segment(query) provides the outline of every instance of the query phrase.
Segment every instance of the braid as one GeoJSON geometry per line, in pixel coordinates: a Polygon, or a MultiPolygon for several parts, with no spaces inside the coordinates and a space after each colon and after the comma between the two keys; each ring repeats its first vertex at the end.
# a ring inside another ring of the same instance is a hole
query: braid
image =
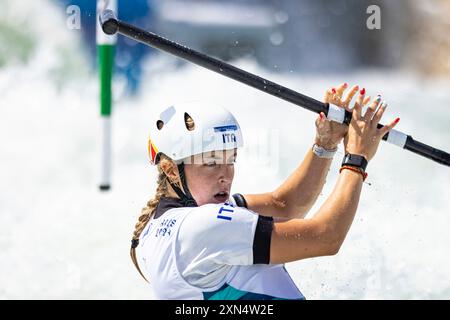
{"type": "MultiPolygon", "coordinates": [[[[153,215],[159,203],[161,198],[168,195],[167,182],[167,177],[161,168],[160,164],[158,164],[158,171],[159,173],[157,181],[157,186],[156,193],[154,198],[148,201],[146,207],[143,208],[136,224],[132,239],[132,245],[130,251],[131,258],[134,264],[139,272],[143,278],[147,281],[145,277],[142,273],[140,269],[137,261],[135,248],[136,248],[138,244],[139,238],[142,232],[150,219],[153,215]]],[[[161,162],[166,159],[161,158],[161,162]]]]}
{"type": "Polygon", "coordinates": [[[162,197],[166,196],[167,192],[167,187],[165,182],[166,180],[166,176],[163,172],[159,172],[159,176],[158,176],[156,193],[154,198],[148,201],[146,207],[143,208],[136,224],[135,229],[133,233],[133,240],[138,240],[142,231],[151,217],[154,213],[159,202],[162,197]]]}

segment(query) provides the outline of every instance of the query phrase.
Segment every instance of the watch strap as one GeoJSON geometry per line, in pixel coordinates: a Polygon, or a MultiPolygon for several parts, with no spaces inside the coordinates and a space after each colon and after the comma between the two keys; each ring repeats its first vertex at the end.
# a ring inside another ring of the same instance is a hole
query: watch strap
{"type": "Polygon", "coordinates": [[[341,166],[348,166],[357,167],[361,169],[365,172],[368,163],[367,159],[363,156],[362,155],[346,153],[344,157],[341,166]]]}
{"type": "Polygon", "coordinates": [[[333,149],[326,149],[316,144],[314,144],[312,148],[313,153],[317,156],[321,158],[325,158],[329,159],[333,158],[337,150],[337,147],[333,149]]]}

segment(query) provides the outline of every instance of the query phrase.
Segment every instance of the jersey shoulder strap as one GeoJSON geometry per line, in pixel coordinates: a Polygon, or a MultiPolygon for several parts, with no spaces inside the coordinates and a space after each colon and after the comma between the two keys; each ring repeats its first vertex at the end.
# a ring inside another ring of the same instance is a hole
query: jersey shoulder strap
{"type": "Polygon", "coordinates": [[[248,208],[247,205],[247,203],[243,195],[239,193],[237,193],[232,196],[232,200],[234,200],[234,204],[239,207],[243,207],[248,208]]]}

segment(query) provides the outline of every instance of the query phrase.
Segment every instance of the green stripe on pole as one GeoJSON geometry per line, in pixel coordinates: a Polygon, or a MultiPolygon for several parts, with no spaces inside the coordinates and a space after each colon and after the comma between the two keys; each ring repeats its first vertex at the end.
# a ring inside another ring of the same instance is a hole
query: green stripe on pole
{"type": "Polygon", "coordinates": [[[115,45],[97,45],[98,52],[99,64],[100,90],[100,111],[102,116],[110,116],[112,108],[112,75],[113,71],[114,59],[115,45]]]}

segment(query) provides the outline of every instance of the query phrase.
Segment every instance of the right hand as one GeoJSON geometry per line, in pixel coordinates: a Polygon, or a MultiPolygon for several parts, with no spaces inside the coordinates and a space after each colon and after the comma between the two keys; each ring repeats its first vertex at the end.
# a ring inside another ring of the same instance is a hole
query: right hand
{"type": "Polygon", "coordinates": [[[397,124],[400,119],[398,118],[392,121],[378,130],[377,126],[387,106],[385,103],[381,105],[376,113],[375,112],[380,103],[380,99],[374,99],[371,103],[364,116],[361,116],[363,107],[370,101],[370,97],[365,97],[364,88],[360,93],[355,103],[352,113],[353,113],[347,134],[344,138],[344,143],[345,153],[357,154],[365,157],[369,161],[372,159],[376,152],[379,144],[383,136],[397,124]]]}

